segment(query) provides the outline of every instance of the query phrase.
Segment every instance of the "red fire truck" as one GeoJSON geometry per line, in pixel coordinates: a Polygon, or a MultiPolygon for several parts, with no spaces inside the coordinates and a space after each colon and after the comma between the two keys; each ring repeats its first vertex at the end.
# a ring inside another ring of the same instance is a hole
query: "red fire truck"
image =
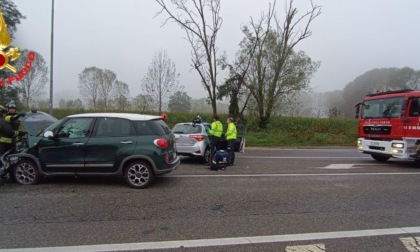
{"type": "Polygon", "coordinates": [[[381,92],[370,94],[365,97],[364,101],[356,105],[356,116],[358,119],[358,139],[357,146],[358,150],[364,153],[369,154],[377,161],[386,161],[392,157],[393,158],[420,161],[420,151],[417,152],[420,141],[420,91],[405,89],[404,90],[381,92]]]}

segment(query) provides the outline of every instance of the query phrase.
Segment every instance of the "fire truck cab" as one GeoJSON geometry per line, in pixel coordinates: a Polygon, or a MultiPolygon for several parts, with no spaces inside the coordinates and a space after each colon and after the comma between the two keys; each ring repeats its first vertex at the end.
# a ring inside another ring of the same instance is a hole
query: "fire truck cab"
{"type": "Polygon", "coordinates": [[[377,161],[386,161],[391,158],[420,161],[420,153],[419,149],[420,141],[420,91],[416,91],[408,89],[404,90],[381,92],[370,94],[365,97],[364,101],[356,105],[356,116],[358,119],[358,139],[357,146],[358,150],[364,153],[369,154],[377,161]]]}

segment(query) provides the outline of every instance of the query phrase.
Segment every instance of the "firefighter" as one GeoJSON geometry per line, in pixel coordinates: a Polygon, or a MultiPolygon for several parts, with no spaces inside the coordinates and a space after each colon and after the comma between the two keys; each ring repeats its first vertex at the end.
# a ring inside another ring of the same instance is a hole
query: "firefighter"
{"type": "Polygon", "coordinates": [[[14,147],[15,142],[15,138],[18,137],[22,136],[26,134],[26,132],[13,129],[13,128],[12,124],[8,123],[3,117],[7,112],[6,108],[4,106],[0,105],[0,156],[2,156],[9,150],[14,147]]]}
{"type": "Polygon", "coordinates": [[[7,115],[4,117],[6,121],[7,122],[11,124],[14,130],[19,130],[19,124],[18,119],[23,116],[25,116],[25,113],[21,113],[17,114],[17,109],[15,104],[13,103],[15,102],[10,102],[7,106],[7,115]]]}
{"type": "MultiPolygon", "coordinates": [[[[26,132],[15,130],[13,129],[12,125],[5,120],[4,117],[8,112],[4,106],[0,105],[0,158],[4,159],[3,158],[3,155],[8,151],[13,148],[15,143],[14,142],[16,137],[25,135],[27,133],[26,132]]],[[[7,172],[3,169],[3,162],[0,162],[0,177],[4,177],[7,172]]]]}
{"type": "Polygon", "coordinates": [[[11,124],[7,122],[4,118],[4,117],[8,112],[4,106],[0,105],[0,153],[1,157],[9,148],[10,150],[10,146],[12,143],[13,137],[14,137],[16,133],[11,124]]]}
{"type": "Polygon", "coordinates": [[[9,150],[14,147],[16,137],[21,137],[27,133],[23,131],[19,131],[19,124],[18,120],[20,117],[25,115],[24,113],[16,114],[16,106],[12,103],[8,103],[7,109],[0,105],[0,111],[1,115],[0,122],[0,155],[2,155],[9,150]]]}

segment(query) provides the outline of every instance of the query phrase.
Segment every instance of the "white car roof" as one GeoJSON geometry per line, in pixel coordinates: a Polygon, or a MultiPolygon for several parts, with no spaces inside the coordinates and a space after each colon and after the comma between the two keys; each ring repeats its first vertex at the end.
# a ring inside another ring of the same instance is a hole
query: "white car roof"
{"type": "Polygon", "coordinates": [[[68,116],[69,117],[105,117],[120,118],[137,121],[135,120],[141,121],[158,119],[162,119],[162,117],[161,116],[153,115],[137,114],[133,113],[111,113],[106,112],[102,113],[90,113],[76,114],[68,116]]]}

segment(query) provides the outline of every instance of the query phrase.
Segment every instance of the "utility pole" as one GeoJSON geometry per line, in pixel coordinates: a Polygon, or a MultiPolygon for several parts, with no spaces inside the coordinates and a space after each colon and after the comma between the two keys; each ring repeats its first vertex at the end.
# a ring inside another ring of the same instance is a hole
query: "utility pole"
{"type": "Polygon", "coordinates": [[[51,20],[51,42],[50,61],[50,93],[49,110],[49,114],[53,115],[53,54],[54,36],[54,0],[52,0],[51,20]]]}

